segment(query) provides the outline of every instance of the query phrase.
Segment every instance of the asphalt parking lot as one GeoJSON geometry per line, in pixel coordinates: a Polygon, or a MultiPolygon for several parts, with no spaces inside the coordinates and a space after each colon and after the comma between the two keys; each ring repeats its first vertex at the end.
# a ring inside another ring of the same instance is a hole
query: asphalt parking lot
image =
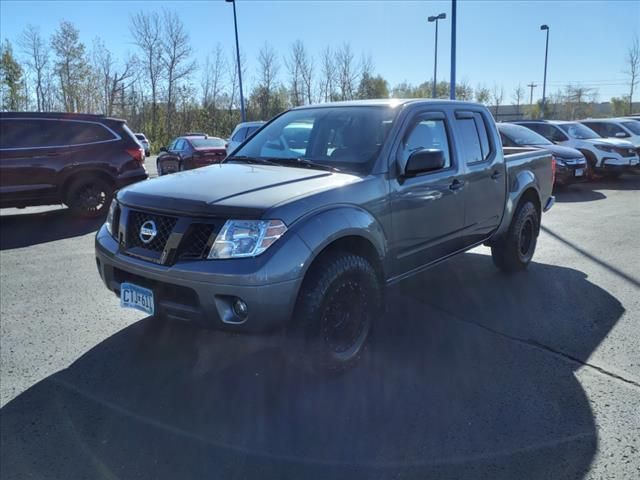
{"type": "Polygon", "coordinates": [[[387,310],[380,315],[372,344],[356,368],[338,377],[311,377],[290,366],[270,339],[230,335],[198,329],[187,324],[164,322],[119,309],[117,298],[103,287],[96,271],[92,238],[101,221],[76,220],[57,207],[2,210],[0,220],[0,476],[4,479],[47,478],[57,479],[300,478],[487,478],[493,479],[636,478],[640,477],[640,179],[639,175],[569,187],[558,192],[556,206],[543,218],[543,228],[534,262],[527,272],[507,277],[494,268],[486,247],[476,249],[389,290],[387,310]]]}

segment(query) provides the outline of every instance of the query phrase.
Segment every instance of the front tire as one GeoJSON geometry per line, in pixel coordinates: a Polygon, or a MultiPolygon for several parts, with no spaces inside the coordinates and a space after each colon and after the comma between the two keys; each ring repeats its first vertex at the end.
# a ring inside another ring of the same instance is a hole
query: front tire
{"type": "Polygon", "coordinates": [[[316,372],[338,372],[346,370],[355,364],[366,347],[375,317],[381,305],[381,286],[375,270],[368,260],[356,254],[345,252],[330,252],[321,258],[312,266],[303,283],[297,302],[292,321],[287,331],[284,348],[287,355],[299,367],[316,372]]]}
{"type": "Polygon", "coordinates": [[[76,180],[72,182],[67,192],[65,202],[71,210],[74,215],[89,218],[96,218],[106,213],[109,207],[113,197],[114,190],[113,186],[101,178],[95,177],[88,177],[76,180]]]}
{"type": "Polygon", "coordinates": [[[508,273],[512,273],[526,269],[533,258],[537,242],[537,238],[539,233],[539,219],[538,212],[534,204],[530,201],[525,201],[518,209],[514,215],[512,222],[506,235],[491,246],[492,257],[495,265],[501,270],[508,273]]]}

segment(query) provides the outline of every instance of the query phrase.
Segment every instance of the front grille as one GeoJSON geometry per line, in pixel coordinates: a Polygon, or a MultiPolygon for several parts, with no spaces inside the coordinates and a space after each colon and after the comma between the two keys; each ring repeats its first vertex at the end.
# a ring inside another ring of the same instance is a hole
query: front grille
{"type": "Polygon", "coordinates": [[[133,248],[138,247],[160,253],[164,250],[166,244],[177,222],[177,217],[166,216],[131,210],[129,212],[127,231],[127,248],[133,248]],[[154,221],[157,232],[156,236],[148,243],[143,242],[140,236],[140,230],[143,224],[148,221],[154,221]]]}
{"type": "Polygon", "coordinates": [[[209,245],[209,240],[215,228],[215,224],[194,223],[190,228],[181,244],[179,258],[182,259],[200,259],[204,257],[208,254],[207,249],[209,245]]]}

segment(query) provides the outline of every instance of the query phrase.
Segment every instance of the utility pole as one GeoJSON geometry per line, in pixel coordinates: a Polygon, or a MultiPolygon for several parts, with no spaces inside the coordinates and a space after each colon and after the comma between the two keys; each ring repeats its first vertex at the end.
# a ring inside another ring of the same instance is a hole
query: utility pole
{"type": "Polygon", "coordinates": [[[532,82],[526,86],[530,88],[530,105],[533,105],[533,89],[538,86],[538,85],[532,82]]]}
{"type": "Polygon", "coordinates": [[[445,13],[441,13],[436,16],[428,16],[428,22],[435,22],[435,39],[434,62],[433,87],[432,90],[432,98],[436,98],[437,94],[436,88],[437,84],[436,78],[437,74],[437,64],[438,42],[438,20],[447,18],[445,13]]]}
{"type": "Polygon", "coordinates": [[[237,21],[236,12],[236,5],[235,0],[226,0],[226,2],[233,4],[234,24],[235,34],[236,48],[238,69],[239,89],[240,102],[241,114],[241,118],[242,122],[246,122],[246,115],[244,103],[243,93],[241,65],[239,45],[238,36],[237,21]]]}
{"type": "Polygon", "coordinates": [[[549,26],[545,24],[540,26],[540,30],[546,31],[545,57],[544,68],[543,91],[541,109],[541,118],[544,118],[545,109],[546,105],[546,93],[547,71],[548,48],[549,42],[549,26]]]}

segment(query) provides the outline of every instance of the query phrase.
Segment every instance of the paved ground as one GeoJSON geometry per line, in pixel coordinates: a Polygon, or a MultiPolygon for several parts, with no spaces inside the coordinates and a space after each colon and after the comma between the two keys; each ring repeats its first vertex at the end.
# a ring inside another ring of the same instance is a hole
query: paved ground
{"type": "Polygon", "coordinates": [[[99,222],[79,221],[60,209],[3,210],[0,234],[0,404],[0,477],[4,479],[47,478],[57,479],[346,478],[536,478],[639,478],[640,463],[640,175],[606,183],[573,187],[559,194],[555,208],[546,216],[535,260],[528,272],[509,277],[496,272],[485,248],[477,249],[392,289],[387,312],[381,314],[372,346],[356,369],[334,378],[311,378],[292,368],[268,339],[231,336],[178,324],[159,322],[119,308],[117,299],[101,286],[95,267],[92,236],[99,222]]]}

